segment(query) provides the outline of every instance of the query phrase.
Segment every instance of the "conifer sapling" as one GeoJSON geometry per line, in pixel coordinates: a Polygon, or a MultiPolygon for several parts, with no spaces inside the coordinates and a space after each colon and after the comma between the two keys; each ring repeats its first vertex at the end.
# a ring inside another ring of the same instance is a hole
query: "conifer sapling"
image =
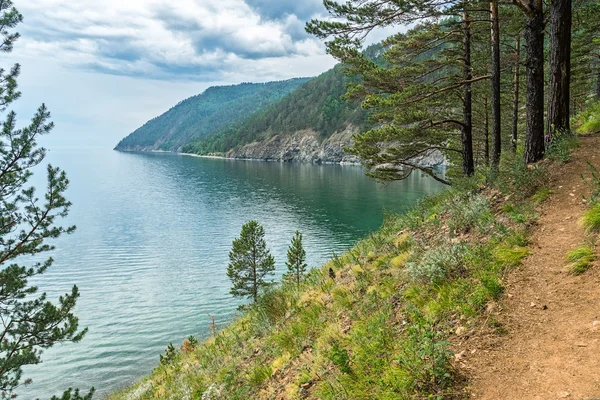
{"type": "Polygon", "coordinates": [[[287,254],[288,261],[285,263],[288,269],[288,273],[284,275],[284,279],[295,282],[298,287],[306,271],[307,265],[305,262],[306,256],[306,252],[303,247],[302,242],[303,235],[298,231],[296,231],[294,236],[291,241],[291,245],[288,249],[287,254]]]}
{"type": "Polygon", "coordinates": [[[242,226],[241,236],[233,241],[232,248],[229,254],[230,262],[227,269],[227,275],[232,282],[231,294],[237,297],[245,297],[252,298],[255,303],[261,290],[272,283],[265,280],[268,275],[272,275],[275,268],[275,261],[269,250],[267,249],[264,237],[264,228],[256,221],[250,221],[242,226]]]}

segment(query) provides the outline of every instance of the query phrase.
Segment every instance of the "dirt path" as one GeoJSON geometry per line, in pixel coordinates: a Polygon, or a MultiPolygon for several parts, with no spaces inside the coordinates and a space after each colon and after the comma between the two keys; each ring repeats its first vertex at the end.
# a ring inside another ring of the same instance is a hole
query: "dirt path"
{"type": "Polygon", "coordinates": [[[507,296],[490,312],[489,320],[498,320],[508,332],[505,336],[476,331],[457,348],[466,355],[459,361],[463,371],[470,378],[472,398],[479,399],[585,399],[600,398],[600,310],[600,264],[597,260],[594,267],[581,276],[573,276],[566,272],[565,254],[586,240],[578,221],[585,206],[581,196],[587,195],[589,188],[581,178],[581,174],[590,175],[588,160],[600,170],[600,137],[583,138],[580,148],[575,151],[571,162],[556,169],[551,182],[552,195],[542,207],[542,214],[532,236],[531,254],[520,269],[509,274],[505,283],[507,296]]]}

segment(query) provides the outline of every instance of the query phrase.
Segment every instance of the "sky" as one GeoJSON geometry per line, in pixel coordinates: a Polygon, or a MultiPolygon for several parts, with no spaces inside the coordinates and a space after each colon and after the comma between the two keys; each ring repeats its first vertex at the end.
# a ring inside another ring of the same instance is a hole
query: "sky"
{"type": "MultiPolygon", "coordinates": [[[[326,18],[326,12],[320,0],[22,0],[12,0],[24,17],[24,22],[16,29],[23,35],[16,44],[13,53],[5,57],[2,67],[7,68],[16,61],[22,65],[22,74],[18,82],[23,95],[14,108],[21,123],[25,124],[39,105],[44,102],[52,113],[57,128],[43,143],[49,147],[113,147],[122,138],[150,119],[161,114],[183,99],[200,93],[209,86],[247,82],[261,82],[318,75],[335,65],[335,60],[325,53],[324,43],[304,32],[304,23],[312,18],[326,18]]],[[[379,41],[390,32],[376,32],[369,41],[379,41]]]]}

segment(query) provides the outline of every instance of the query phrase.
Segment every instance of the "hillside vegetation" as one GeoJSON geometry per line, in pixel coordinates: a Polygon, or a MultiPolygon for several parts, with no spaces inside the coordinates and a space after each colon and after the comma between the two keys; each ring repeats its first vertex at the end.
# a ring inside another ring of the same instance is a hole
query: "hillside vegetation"
{"type": "Polygon", "coordinates": [[[365,121],[366,116],[358,101],[348,102],[341,98],[346,92],[346,84],[349,79],[341,72],[342,66],[338,65],[334,69],[330,70],[300,86],[294,91],[277,102],[253,114],[247,119],[236,124],[232,124],[217,134],[204,139],[197,140],[183,147],[183,151],[187,153],[205,154],[219,152],[224,153],[239,146],[257,141],[265,140],[277,134],[289,134],[299,131],[309,129],[318,133],[321,139],[327,138],[333,133],[343,131],[348,125],[361,126],[365,121]]]}
{"type": "Polygon", "coordinates": [[[311,78],[298,78],[285,81],[262,83],[245,83],[229,86],[210,87],[203,93],[185,100],[181,102],[162,115],[151,120],[125,138],[116,146],[116,150],[161,150],[178,151],[185,143],[217,133],[233,124],[243,120],[253,113],[266,107],[276,102],[311,78]]]}
{"type": "MultiPolygon", "coordinates": [[[[490,178],[483,173],[457,181],[453,188],[425,200],[405,215],[390,215],[382,227],[348,252],[309,272],[299,289],[295,284],[282,283],[262,296],[225,329],[216,331],[201,345],[193,338],[186,339],[181,349],[169,348],[152,375],[128,390],[112,395],[111,399],[296,399],[368,399],[459,398],[464,395],[463,379],[455,368],[451,343],[456,334],[480,322],[480,312],[503,295],[505,273],[518,266],[528,253],[528,229],[537,216],[536,208],[550,194],[545,186],[547,163],[528,168],[520,158],[506,160],[501,176],[488,185],[490,178]]],[[[563,141],[549,156],[568,154],[574,141],[563,141]]],[[[502,334],[503,328],[496,320],[483,322],[502,334]]]]}

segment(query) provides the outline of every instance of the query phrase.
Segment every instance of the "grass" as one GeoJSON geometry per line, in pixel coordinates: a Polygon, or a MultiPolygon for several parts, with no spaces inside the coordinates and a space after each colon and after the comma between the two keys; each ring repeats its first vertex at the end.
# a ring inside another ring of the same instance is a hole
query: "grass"
{"type": "Polygon", "coordinates": [[[578,275],[585,273],[592,265],[595,258],[594,249],[591,245],[584,244],[572,250],[566,255],[566,259],[570,264],[569,269],[573,274],[578,275]]]}
{"type": "Polygon", "coordinates": [[[586,210],[581,218],[580,223],[588,233],[600,233],[600,203],[596,203],[586,210]]]}
{"type": "MultiPolygon", "coordinates": [[[[187,399],[220,398],[232,399],[277,398],[365,399],[464,398],[460,385],[462,381],[452,363],[451,341],[458,324],[465,326],[477,323],[480,312],[504,295],[503,276],[507,270],[517,267],[528,254],[527,243],[528,228],[537,215],[533,205],[538,203],[543,185],[543,171],[506,163],[504,174],[513,177],[499,179],[484,189],[485,177],[471,178],[440,194],[423,200],[417,207],[403,215],[389,215],[382,227],[344,254],[338,255],[320,268],[310,271],[299,290],[295,285],[283,283],[273,288],[213,337],[184,351],[168,351],[150,377],[129,389],[109,396],[111,400],[187,399]],[[526,194],[516,182],[528,182],[526,194]],[[335,271],[335,279],[330,278],[329,270],[335,271]]],[[[493,326],[499,335],[506,331],[500,326],[493,326]]]]}

